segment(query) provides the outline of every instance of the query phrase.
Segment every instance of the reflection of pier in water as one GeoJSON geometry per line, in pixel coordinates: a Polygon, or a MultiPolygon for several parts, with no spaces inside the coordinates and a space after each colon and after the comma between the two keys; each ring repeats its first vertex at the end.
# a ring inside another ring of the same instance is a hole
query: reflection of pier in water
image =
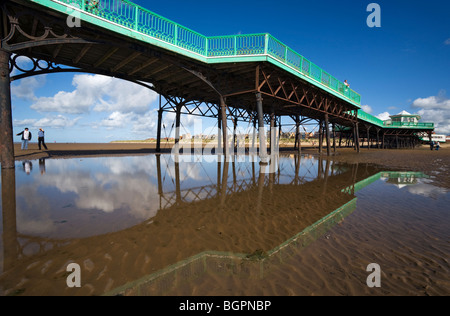
{"type": "MultiPolygon", "coordinates": [[[[3,265],[0,279],[4,294],[23,293],[29,295],[99,295],[136,280],[145,280],[145,283],[134,283],[138,288],[127,288],[136,291],[147,289],[150,281],[165,289],[172,278],[191,278],[206,272],[223,270],[246,274],[253,273],[261,277],[271,264],[314,240],[353,210],[356,202],[354,194],[362,180],[377,174],[376,170],[366,166],[335,164],[327,160],[318,162],[315,170],[303,174],[311,174],[311,178],[293,176],[289,178],[281,171],[271,174],[257,173],[255,168],[247,168],[247,174],[239,182],[232,171],[243,172],[232,162],[220,162],[217,169],[221,176],[217,183],[195,188],[181,190],[181,182],[175,171],[175,192],[163,192],[163,177],[158,175],[160,194],[165,200],[162,211],[149,220],[121,231],[90,237],[59,240],[23,235],[16,228],[14,169],[2,169],[2,183],[12,184],[7,186],[2,185],[3,245],[3,265]],[[82,271],[82,288],[69,290],[66,285],[66,265],[71,262],[80,263],[82,271]],[[237,265],[236,259],[263,269],[256,272],[248,265],[237,265]]],[[[295,158],[295,170],[300,169],[300,159],[295,158]]],[[[158,173],[162,170],[157,159],[158,173]]]]}
{"type": "MultiPolygon", "coordinates": [[[[174,184],[175,190],[165,191],[164,186],[166,179],[166,175],[162,175],[161,160],[161,155],[156,154],[156,158],[158,185],[158,192],[160,200],[159,209],[161,210],[180,203],[189,203],[208,199],[222,197],[221,203],[225,202],[224,197],[237,193],[243,192],[255,187],[266,187],[270,189],[275,185],[301,185],[315,180],[326,179],[330,176],[335,176],[346,171],[349,167],[341,164],[335,164],[331,161],[318,158],[317,165],[311,164],[307,165],[303,163],[302,167],[305,171],[302,176],[299,174],[302,160],[315,159],[311,157],[300,159],[298,155],[290,155],[286,157],[292,158],[294,166],[280,162],[276,171],[270,173],[265,170],[258,170],[260,166],[255,156],[245,156],[251,160],[249,163],[242,163],[237,156],[233,156],[230,161],[222,161],[220,155],[217,161],[217,169],[216,184],[211,178],[209,184],[196,187],[190,187],[182,190],[182,179],[180,179],[180,162],[173,161],[175,173],[170,179],[174,184]]],[[[171,162],[165,161],[167,171],[167,165],[171,162]]]]}

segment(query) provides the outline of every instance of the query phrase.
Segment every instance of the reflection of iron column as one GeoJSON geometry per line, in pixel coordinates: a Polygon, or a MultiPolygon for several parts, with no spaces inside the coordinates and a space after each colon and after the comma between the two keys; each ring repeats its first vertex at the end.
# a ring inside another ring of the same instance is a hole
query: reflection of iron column
{"type": "Polygon", "coordinates": [[[8,52],[0,48],[0,125],[1,129],[0,134],[0,161],[2,169],[9,168],[14,168],[14,153],[13,134],[12,121],[11,98],[10,83],[9,60],[11,53],[8,52]]]}
{"type": "Polygon", "coordinates": [[[3,272],[13,267],[18,257],[17,227],[16,220],[16,204],[15,181],[15,168],[5,168],[1,170],[2,203],[3,240],[4,257],[3,268],[3,272]]]}
{"type": "Polygon", "coordinates": [[[227,189],[228,175],[229,165],[229,161],[226,159],[225,158],[224,164],[222,176],[222,182],[221,191],[221,195],[220,193],[221,198],[220,203],[221,201],[221,206],[224,206],[226,198],[227,189]]]}
{"type": "Polygon", "coordinates": [[[180,181],[180,177],[179,162],[175,162],[175,176],[176,194],[176,199],[178,205],[181,201],[181,194],[180,181]]]}
{"type": "Polygon", "coordinates": [[[156,155],[156,159],[157,174],[158,182],[158,194],[161,195],[163,194],[162,184],[161,167],[161,161],[160,163],[161,158],[159,154],[156,155]]]}

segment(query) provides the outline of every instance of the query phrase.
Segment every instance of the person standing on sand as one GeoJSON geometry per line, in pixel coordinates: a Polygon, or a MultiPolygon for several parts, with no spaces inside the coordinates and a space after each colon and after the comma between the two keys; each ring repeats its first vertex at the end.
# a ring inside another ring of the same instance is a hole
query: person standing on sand
{"type": "Polygon", "coordinates": [[[44,136],[44,130],[41,128],[40,127],[38,134],[38,142],[39,150],[41,150],[41,143],[47,151],[47,149],[48,149],[45,143],[44,136]]]}
{"type": "Polygon", "coordinates": [[[21,149],[23,150],[27,150],[28,148],[28,143],[32,138],[32,133],[28,130],[30,129],[26,128],[22,132],[17,134],[17,136],[22,136],[21,138],[22,142],[21,149]]]}

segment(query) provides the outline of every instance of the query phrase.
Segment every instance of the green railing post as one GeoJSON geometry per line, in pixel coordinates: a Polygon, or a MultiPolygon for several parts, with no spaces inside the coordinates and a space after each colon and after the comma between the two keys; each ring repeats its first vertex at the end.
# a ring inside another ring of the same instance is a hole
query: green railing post
{"type": "Polygon", "coordinates": [[[178,43],[178,26],[179,25],[175,24],[174,31],[174,45],[176,45],[177,47],[178,43]]]}
{"type": "Polygon", "coordinates": [[[288,48],[285,44],[285,49],[284,60],[287,65],[287,58],[288,48]]]}
{"type": "Polygon", "coordinates": [[[135,17],[134,30],[137,31],[138,29],[139,12],[139,7],[137,6],[135,6],[135,17]]]}
{"type": "Polygon", "coordinates": [[[267,55],[268,53],[269,38],[269,34],[267,32],[265,35],[265,41],[264,54],[267,55]]]}
{"type": "Polygon", "coordinates": [[[237,37],[235,34],[234,39],[234,56],[238,55],[237,54],[237,37]]]}

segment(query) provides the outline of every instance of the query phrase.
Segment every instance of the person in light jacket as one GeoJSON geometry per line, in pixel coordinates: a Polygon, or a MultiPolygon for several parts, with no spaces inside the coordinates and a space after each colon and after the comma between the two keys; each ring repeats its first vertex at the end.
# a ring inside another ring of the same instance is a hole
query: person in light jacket
{"type": "Polygon", "coordinates": [[[47,149],[48,149],[45,143],[44,135],[44,131],[41,127],[38,132],[38,146],[40,151],[41,149],[41,143],[47,151],[47,149]]]}

